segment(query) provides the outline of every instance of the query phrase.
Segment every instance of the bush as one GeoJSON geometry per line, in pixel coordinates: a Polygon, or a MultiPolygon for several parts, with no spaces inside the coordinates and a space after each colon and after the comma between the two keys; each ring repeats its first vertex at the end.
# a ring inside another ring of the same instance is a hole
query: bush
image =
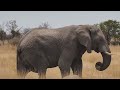
{"type": "Polygon", "coordinates": [[[18,45],[20,38],[21,37],[15,37],[9,40],[9,42],[10,44],[14,46],[18,45]]]}

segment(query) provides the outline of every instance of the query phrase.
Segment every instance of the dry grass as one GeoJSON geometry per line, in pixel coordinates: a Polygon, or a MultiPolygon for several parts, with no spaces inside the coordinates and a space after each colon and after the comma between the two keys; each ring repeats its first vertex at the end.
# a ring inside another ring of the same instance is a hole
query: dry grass
{"type": "MultiPolygon", "coordinates": [[[[101,72],[96,70],[95,67],[96,62],[102,60],[102,59],[101,55],[94,52],[90,54],[86,53],[83,56],[83,79],[120,79],[120,55],[119,57],[120,53],[120,46],[112,46],[110,47],[113,54],[114,53],[119,55],[114,55],[112,56],[112,60],[111,64],[108,69],[105,69],[107,70],[101,72]]],[[[15,47],[8,45],[3,45],[5,46],[0,46],[0,79],[17,79],[16,70],[16,47],[15,47]]],[[[47,70],[47,76],[45,76],[49,79],[61,79],[61,76],[60,71],[57,66],[56,68],[52,68],[47,70]]],[[[30,72],[26,77],[28,79],[37,79],[38,77],[37,73],[30,72]]]]}

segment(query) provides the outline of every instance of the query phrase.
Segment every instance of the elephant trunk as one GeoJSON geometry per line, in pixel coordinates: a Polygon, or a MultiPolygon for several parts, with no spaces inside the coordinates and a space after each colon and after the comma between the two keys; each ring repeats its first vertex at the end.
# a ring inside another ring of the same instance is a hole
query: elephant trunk
{"type": "Polygon", "coordinates": [[[101,52],[101,54],[103,58],[103,63],[99,62],[97,62],[95,66],[97,70],[102,71],[104,70],[110,65],[111,61],[111,55],[104,52],[101,52]]]}

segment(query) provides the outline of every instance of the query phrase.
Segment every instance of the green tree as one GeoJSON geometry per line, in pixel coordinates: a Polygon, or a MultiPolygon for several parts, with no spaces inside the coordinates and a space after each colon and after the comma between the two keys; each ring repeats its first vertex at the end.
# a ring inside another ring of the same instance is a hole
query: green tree
{"type": "Polygon", "coordinates": [[[119,40],[120,36],[120,22],[119,22],[115,20],[108,20],[103,22],[102,21],[99,25],[98,23],[97,25],[103,32],[105,36],[108,43],[109,45],[111,40],[113,37],[114,42],[117,42],[119,40]]]}

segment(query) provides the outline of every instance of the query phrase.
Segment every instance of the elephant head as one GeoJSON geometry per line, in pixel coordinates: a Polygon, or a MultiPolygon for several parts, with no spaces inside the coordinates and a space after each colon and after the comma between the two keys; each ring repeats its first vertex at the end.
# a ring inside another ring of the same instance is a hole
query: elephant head
{"type": "Polygon", "coordinates": [[[93,25],[80,25],[78,29],[76,30],[77,34],[78,41],[81,42],[79,43],[85,46],[88,53],[91,53],[92,49],[93,50],[98,53],[100,52],[103,58],[103,62],[97,62],[95,66],[97,70],[102,71],[104,70],[110,65],[111,61],[111,55],[107,53],[111,53],[111,52],[108,45],[104,35],[102,31],[100,29],[93,25]]]}

